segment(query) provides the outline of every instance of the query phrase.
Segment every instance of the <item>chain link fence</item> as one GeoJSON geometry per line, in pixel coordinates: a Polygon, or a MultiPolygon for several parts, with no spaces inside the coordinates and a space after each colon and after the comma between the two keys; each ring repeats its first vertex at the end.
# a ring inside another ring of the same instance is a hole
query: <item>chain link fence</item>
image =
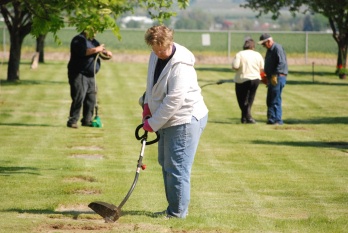
{"type": "MultiPolygon", "coordinates": [[[[245,37],[250,37],[257,41],[263,32],[247,31],[218,31],[184,30],[175,30],[174,41],[185,46],[195,53],[195,55],[222,56],[230,59],[236,52],[241,51],[245,37]]],[[[282,44],[288,56],[303,59],[306,64],[310,63],[310,58],[328,58],[335,59],[338,51],[337,46],[330,32],[270,32],[275,42],[282,44]]],[[[109,29],[95,37],[102,43],[105,44],[108,49],[116,53],[134,53],[146,54],[149,50],[144,41],[144,34],[146,29],[123,29],[120,31],[122,38],[120,41],[109,29]]],[[[54,41],[52,34],[47,35],[45,41],[45,53],[50,52],[56,52],[69,53],[70,40],[78,33],[74,28],[64,28],[57,33],[60,40],[60,44],[54,41]]],[[[3,60],[6,60],[10,46],[9,41],[9,36],[6,26],[0,29],[0,36],[2,47],[3,60]]],[[[32,35],[29,35],[23,40],[22,53],[35,53],[36,40],[32,35]]],[[[260,46],[256,46],[256,50],[263,54],[265,53],[265,49],[260,46]]]]}

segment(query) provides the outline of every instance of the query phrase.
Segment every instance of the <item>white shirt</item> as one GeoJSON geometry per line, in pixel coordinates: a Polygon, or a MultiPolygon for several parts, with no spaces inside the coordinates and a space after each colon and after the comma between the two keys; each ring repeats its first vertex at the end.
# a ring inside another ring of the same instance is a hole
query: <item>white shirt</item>
{"type": "Polygon", "coordinates": [[[233,60],[232,64],[232,68],[236,70],[236,74],[234,78],[235,83],[242,83],[246,81],[258,79],[261,79],[260,74],[262,68],[263,70],[264,66],[264,60],[261,54],[260,53],[250,49],[246,50],[243,50],[237,53],[233,60]]]}

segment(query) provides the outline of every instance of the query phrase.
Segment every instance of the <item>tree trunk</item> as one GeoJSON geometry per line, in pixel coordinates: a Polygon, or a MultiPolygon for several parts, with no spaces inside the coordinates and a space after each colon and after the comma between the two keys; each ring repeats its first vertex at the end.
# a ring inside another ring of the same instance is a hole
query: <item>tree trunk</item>
{"type": "Polygon", "coordinates": [[[338,48],[337,64],[336,69],[336,74],[341,78],[344,76],[345,79],[346,74],[339,74],[339,70],[342,69],[346,70],[348,68],[347,65],[347,58],[348,38],[348,32],[345,27],[337,28],[334,19],[331,17],[329,17],[329,21],[331,28],[333,31],[333,37],[337,44],[338,48]]]}
{"type": "Polygon", "coordinates": [[[39,63],[44,63],[44,43],[46,35],[40,35],[40,36],[36,38],[36,52],[39,53],[39,63]]]}
{"type": "Polygon", "coordinates": [[[338,40],[336,40],[338,47],[338,51],[337,64],[336,73],[339,77],[341,79],[346,79],[347,72],[346,71],[348,67],[347,66],[347,56],[348,40],[348,36],[344,35],[341,34],[338,40]],[[344,72],[339,72],[340,70],[343,71],[344,69],[344,72]]]}
{"type": "Polygon", "coordinates": [[[347,39],[345,38],[342,39],[337,41],[338,49],[337,66],[338,68],[340,65],[344,68],[347,68],[347,56],[348,40],[347,42],[348,36],[347,39]]]}
{"type": "Polygon", "coordinates": [[[9,59],[8,66],[7,81],[16,82],[14,81],[19,81],[19,70],[21,54],[22,39],[20,38],[18,30],[14,30],[10,32],[10,42],[11,40],[9,59]]]}
{"type": "Polygon", "coordinates": [[[11,44],[10,47],[10,53],[8,65],[7,81],[13,82],[19,80],[19,70],[21,55],[21,49],[22,43],[26,35],[30,33],[32,24],[31,20],[31,16],[29,12],[25,9],[21,2],[16,0],[8,2],[8,5],[0,5],[1,13],[4,18],[5,23],[9,31],[11,44]]]}

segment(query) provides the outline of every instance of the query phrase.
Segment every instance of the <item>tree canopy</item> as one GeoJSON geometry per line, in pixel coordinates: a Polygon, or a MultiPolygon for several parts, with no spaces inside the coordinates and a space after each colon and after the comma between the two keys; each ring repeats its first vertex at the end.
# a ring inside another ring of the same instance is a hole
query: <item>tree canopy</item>
{"type": "Polygon", "coordinates": [[[10,54],[7,77],[7,81],[15,81],[19,80],[19,66],[20,62],[21,48],[24,37],[30,33],[37,37],[45,35],[50,31],[58,42],[57,32],[61,29],[67,26],[76,27],[77,31],[85,31],[90,34],[102,32],[107,29],[111,29],[118,38],[121,37],[117,20],[122,14],[129,12],[133,13],[135,8],[141,8],[146,10],[148,14],[152,19],[156,19],[160,22],[176,14],[175,9],[177,8],[184,9],[189,5],[189,0],[127,0],[32,0],[0,0],[0,9],[10,34],[10,54]]]}
{"type": "Polygon", "coordinates": [[[180,0],[174,1],[170,0],[166,1],[160,0],[96,0],[92,1],[88,0],[22,0],[25,2],[33,17],[32,34],[37,35],[44,33],[51,32],[55,35],[57,31],[66,26],[72,26],[76,27],[78,31],[86,30],[89,31],[102,32],[106,29],[112,29],[115,35],[120,37],[119,28],[116,22],[121,15],[128,12],[133,13],[134,8],[144,8],[152,19],[156,19],[161,22],[165,19],[177,14],[172,7],[176,3],[179,8],[183,9],[187,7],[189,3],[189,0],[180,0]]]}
{"type": "Polygon", "coordinates": [[[246,0],[246,3],[240,6],[247,8],[251,8],[251,9],[259,12],[258,16],[269,13],[272,14],[272,18],[275,19],[279,17],[281,9],[288,9],[294,16],[298,12],[304,13],[308,12],[313,13],[318,13],[323,15],[328,18],[329,23],[332,30],[332,35],[338,46],[337,66],[339,69],[343,68],[345,69],[347,65],[347,58],[348,36],[348,0],[279,0],[246,0]]]}

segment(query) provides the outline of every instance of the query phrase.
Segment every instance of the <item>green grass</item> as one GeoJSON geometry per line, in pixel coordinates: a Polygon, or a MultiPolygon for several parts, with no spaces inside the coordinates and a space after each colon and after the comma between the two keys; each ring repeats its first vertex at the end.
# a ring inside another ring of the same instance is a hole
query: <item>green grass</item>
{"type": "MultiPolygon", "coordinates": [[[[192,187],[190,213],[186,220],[165,220],[150,217],[152,213],[163,210],[166,206],[160,170],[156,156],[156,145],[146,146],[144,162],[148,168],[141,172],[139,181],[131,197],[122,209],[124,214],[115,224],[105,224],[99,216],[89,211],[87,206],[91,201],[100,200],[118,205],[125,196],[134,178],[136,165],[141,145],[134,137],[134,131],[141,119],[141,111],[138,100],[145,88],[146,64],[103,62],[101,71],[98,75],[100,116],[104,125],[102,129],[90,128],[69,129],[66,125],[70,101],[65,62],[49,62],[32,71],[25,65],[21,64],[21,81],[17,83],[7,83],[2,75],[0,86],[0,178],[1,187],[0,224],[1,232],[203,232],[344,232],[348,227],[348,137],[347,81],[339,79],[332,74],[332,67],[316,67],[313,77],[311,66],[291,66],[287,84],[283,96],[284,126],[266,126],[266,86],[260,85],[252,111],[258,123],[254,125],[243,125],[239,123],[240,114],[234,91],[234,84],[212,85],[203,88],[202,93],[210,111],[208,125],[201,139],[192,173],[192,187]]],[[[228,66],[216,65],[197,65],[200,85],[234,77],[228,66]]],[[[6,70],[6,65],[2,65],[1,70],[6,70]]]]}

